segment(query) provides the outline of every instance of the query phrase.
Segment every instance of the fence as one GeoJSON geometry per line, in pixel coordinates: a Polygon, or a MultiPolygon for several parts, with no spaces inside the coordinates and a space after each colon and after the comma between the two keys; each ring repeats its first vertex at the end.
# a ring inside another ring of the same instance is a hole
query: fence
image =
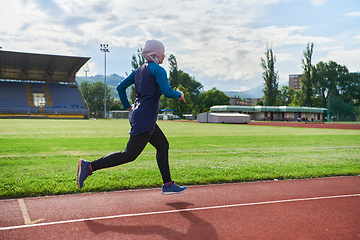
{"type": "Polygon", "coordinates": [[[113,110],[114,111],[109,111],[109,118],[112,119],[128,119],[129,117],[129,111],[125,111],[113,110]]]}

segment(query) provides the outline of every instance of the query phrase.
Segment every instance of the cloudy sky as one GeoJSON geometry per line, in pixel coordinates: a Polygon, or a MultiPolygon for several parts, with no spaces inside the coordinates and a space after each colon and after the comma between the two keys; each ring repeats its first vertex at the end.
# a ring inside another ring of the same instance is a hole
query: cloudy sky
{"type": "MultiPolygon", "coordinates": [[[[302,73],[301,61],[308,42],[314,42],[313,63],[332,60],[342,65],[346,65],[351,72],[360,71],[360,0],[180,0],[26,0],[2,1],[0,9],[0,46],[2,50],[13,51],[90,57],[88,77],[104,73],[104,53],[100,51],[100,42],[109,44],[110,53],[107,53],[107,74],[115,73],[122,76],[131,72],[131,56],[149,39],[157,39],[163,42],[166,48],[166,55],[174,54],[178,62],[179,68],[193,76],[208,90],[214,87],[224,91],[240,91],[247,90],[263,84],[260,58],[264,56],[267,45],[272,48],[276,58],[275,68],[279,71],[280,83],[288,83],[288,75],[302,73]]],[[[84,69],[80,69],[78,76],[85,75],[84,69]]],[[[168,70],[168,61],[162,65],[168,70]]]]}

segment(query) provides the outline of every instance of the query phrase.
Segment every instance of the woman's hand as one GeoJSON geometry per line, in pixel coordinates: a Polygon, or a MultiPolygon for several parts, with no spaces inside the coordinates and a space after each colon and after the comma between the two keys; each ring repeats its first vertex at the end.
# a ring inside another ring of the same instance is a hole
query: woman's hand
{"type": "Polygon", "coordinates": [[[185,104],[186,102],[184,97],[184,93],[182,91],[178,91],[181,93],[181,98],[178,100],[183,100],[185,104]]]}

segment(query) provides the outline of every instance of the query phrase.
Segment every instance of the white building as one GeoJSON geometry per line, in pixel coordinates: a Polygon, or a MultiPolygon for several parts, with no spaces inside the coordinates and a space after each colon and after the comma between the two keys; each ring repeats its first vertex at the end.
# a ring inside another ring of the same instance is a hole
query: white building
{"type": "Polygon", "coordinates": [[[197,115],[197,121],[201,123],[246,123],[244,124],[250,123],[251,120],[249,115],[237,113],[231,113],[225,112],[227,113],[213,112],[206,112],[197,115]]]}
{"type": "Polygon", "coordinates": [[[271,120],[296,120],[300,119],[304,120],[306,119],[309,121],[313,120],[314,121],[323,121],[323,120],[327,113],[327,108],[303,107],[277,106],[232,106],[225,105],[221,106],[214,106],[209,109],[213,113],[220,113],[218,112],[227,113],[235,113],[246,114],[250,116],[251,120],[266,120],[264,119],[271,120]]]}

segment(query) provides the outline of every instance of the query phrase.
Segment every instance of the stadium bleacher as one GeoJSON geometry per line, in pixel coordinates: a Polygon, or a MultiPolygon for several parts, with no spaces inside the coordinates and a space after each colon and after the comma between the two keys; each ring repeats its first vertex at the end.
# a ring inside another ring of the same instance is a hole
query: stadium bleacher
{"type": "Polygon", "coordinates": [[[12,113],[17,114],[15,113],[23,114],[38,113],[39,109],[36,107],[29,106],[26,94],[25,86],[24,83],[20,82],[12,82],[0,81],[0,110],[1,112],[12,113]]]}
{"type": "Polygon", "coordinates": [[[77,112],[81,113],[87,110],[86,109],[86,108],[83,101],[79,91],[76,86],[67,85],[63,84],[48,84],[48,87],[53,105],[54,106],[45,106],[45,112],[53,112],[66,113],[77,112]]]}
{"type": "Polygon", "coordinates": [[[87,110],[77,86],[73,84],[62,84],[52,83],[48,84],[42,83],[30,83],[7,81],[0,81],[0,113],[17,114],[36,114],[40,112],[38,107],[32,105],[27,97],[25,84],[30,84],[32,93],[45,93],[44,86],[47,85],[50,97],[52,99],[47,99],[43,112],[49,114],[87,114],[87,110]],[[49,105],[49,101],[53,104],[49,105]]]}
{"type": "Polygon", "coordinates": [[[75,80],[76,74],[79,70],[90,58],[88,57],[81,57],[18,52],[6,51],[0,50],[0,117],[11,118],[15,117],[30,118],[89,118],[89,110],[75,80]]]}

